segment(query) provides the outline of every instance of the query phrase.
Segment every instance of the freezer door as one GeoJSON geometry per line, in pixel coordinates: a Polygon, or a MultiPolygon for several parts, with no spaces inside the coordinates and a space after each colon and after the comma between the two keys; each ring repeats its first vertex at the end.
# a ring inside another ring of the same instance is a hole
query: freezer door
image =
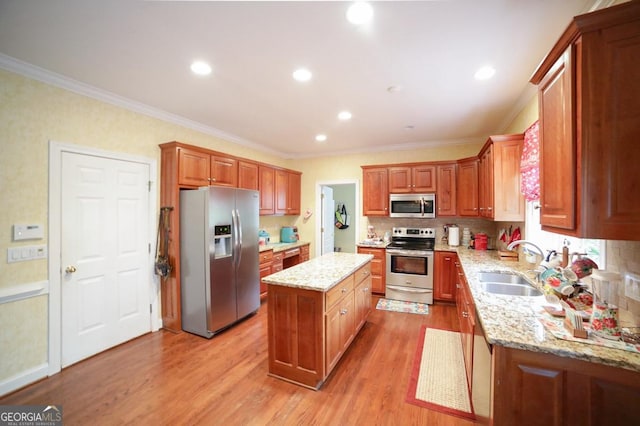
{"type": "Polygon", "coordinates": [[[256,311],[260,307],[259,249],[258,245],[259,219],[259,191],[238,189],[236,193],[236,220],[238,227],[237,235],[239,243],[237,248],[236,271],[236,285],[238,318],[242,318],[256,311]]]}

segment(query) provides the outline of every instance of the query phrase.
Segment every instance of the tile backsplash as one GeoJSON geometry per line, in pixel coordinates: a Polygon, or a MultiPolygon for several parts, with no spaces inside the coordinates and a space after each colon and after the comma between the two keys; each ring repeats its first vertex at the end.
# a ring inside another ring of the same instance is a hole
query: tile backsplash
{"type": "Polygon", "coordinates": [[[606,248],[606,270],[616,272],[622,274],[622,280],[617,287],[617,291],[612,291],[613,295],[612,303],[618,305],[621,309],[630,311],[635,317],[640,317],[640,302],[636,301],[625,296],[624,281],[624,274],[629,273],[640,274],[640,241],[607,241],[606,248]]]}

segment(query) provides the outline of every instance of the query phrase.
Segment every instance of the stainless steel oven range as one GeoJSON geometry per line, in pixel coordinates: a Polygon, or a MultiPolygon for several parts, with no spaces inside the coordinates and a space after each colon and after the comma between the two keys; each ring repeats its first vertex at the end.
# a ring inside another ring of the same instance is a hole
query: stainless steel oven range
{"type": "Polygon", "coordinates": [[[386,250],[386,287],[385,298],[390,299],[433,304],[433,273],[435,237],[435,228],[393,228],[391,241],[386,250]]]}

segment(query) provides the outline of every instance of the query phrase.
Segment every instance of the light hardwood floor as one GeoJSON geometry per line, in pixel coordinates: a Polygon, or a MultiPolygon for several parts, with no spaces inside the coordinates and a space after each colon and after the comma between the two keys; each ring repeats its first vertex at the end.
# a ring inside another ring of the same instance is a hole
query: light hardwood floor
{"type": "Polygon", "coordinates": [[[65,425],[114,425],[118,424],[191,425],[468,425],[473,423],[404,402],[421,325],[459,330],[455,307],[447,305],[431,305],[429,315],[395,313],[375,310],[377,297],[373,296],[369,320],[320,391],[312,391],[268,376],[267,328],[266,301],[257,314],[209,340],[185,332],[178,334],[162,331],[145,335],[65,369],[60,373],[0,399],[0,404],[62,404],[65,425]]]}

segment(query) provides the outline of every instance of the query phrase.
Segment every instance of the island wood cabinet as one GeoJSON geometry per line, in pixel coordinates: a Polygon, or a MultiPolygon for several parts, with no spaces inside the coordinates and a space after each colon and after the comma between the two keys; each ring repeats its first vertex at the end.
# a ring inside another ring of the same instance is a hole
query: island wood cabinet
{"type": "Polygon", "coordinates": [[[388,171],[386,167],[374,167],[362,166],[363,172],[363,215],[368,216],[388,216],[389,212],[388,171]]]}
{"type": "Polygon", "coordinates": [[[357,252],[363,254],[369,254],[374,256],[371,262],[371,292],[384,295],[386,290],[386,252],[385,248],[366,247],[358,246],[357,252]]]}
{"type": "Polygon", "coordinates": [[[436,168],[434,165],[420,164],[409,166],[394,166],[388,168],[388,175],[389,193],[431,193],[436,191],[436,168]]]}
{"type": "Polygon", "coordinates": [[[457,185],[456,176],[457,168],[456,163],[450,163],[448,164],[441,164],[437,166],[437,181],[436,200],[437,216],[457,216],[457,185]]]}
{"type": "Polygon", "coordinates": [[[482,149],[479,156],[479,210],[480,216],[497,221],[525,221],[525,201],[520,189],[520,163],[524,138],[524,134],[511,134],[509,135],[499,135],[491,136],[482,149]]]}
{"type": "Polygon", "coordinates": [[[518,424],[537,425],[639,425],[640,418],[640,373],[632,371],[550,354],[522,350],[493,345],[494,378],[493,405],[493,425],[514,425],[518,424]]]}
{"type": "Polygon", "coordinates": [[[474,157],[458,161],[457,174],[457,212],[459,216],[474,217],[478,217],[478,159],[474,157]]]}
{"type": "Polygon", "coordinates": [[[351,343],[353,339],[365,322],[371,308],[370,283],[370,262],[367,263],[326,292],[272,284],[268,284],[268,328],[269,374],[276,377],[313,389],[319,389],[351,343]]]}
{"type": "Polygon", "coordinates": [[[436,251],[434,258],[434,300],[438,301],[455,302],[456,298],[457,268],[456,270],[457,256],[456,252],[440,251],[436,251]]]}
{"type": "Polygon", "coordinates": [[[540,133],[540,221],[544,230],[585,238],[621,240],[640,240],[640,174],[637,169],[640,162],[640,147],[635,141],[640,140],[640,23],[640,2],[634,1],[575,17],[530,80],[538,86],[540,133]]]}
{"type": "Polygon", "coordinates": [[[293,172],[286,170],[276,170],[275,177],[275,214],[292,215],[299,215],[300,213],[301,193],[301,174],[297,172],[293,172]]]}

